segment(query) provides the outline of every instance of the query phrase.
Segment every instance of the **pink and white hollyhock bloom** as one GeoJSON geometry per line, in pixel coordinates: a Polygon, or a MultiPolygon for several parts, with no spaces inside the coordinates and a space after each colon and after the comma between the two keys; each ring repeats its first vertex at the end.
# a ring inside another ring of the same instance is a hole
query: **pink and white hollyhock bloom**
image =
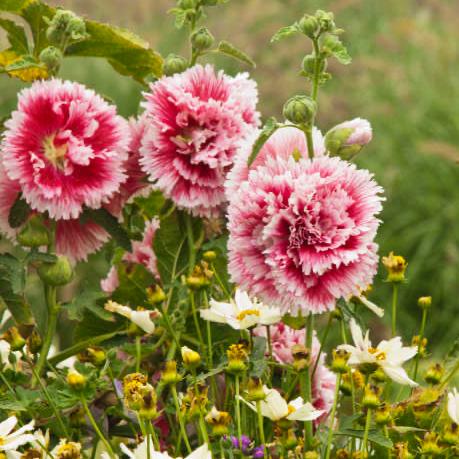
{"type": "MultiPolygon", "coordinates": [[[[325,365],[326,353],[322,352],[319,358],[320,343],[314,330],[311,354],[312,367],[320,357],[312,381],[312,403],[316,409],[322,410],[324,414],[318,421],[322,421],[330,411],[333,404],[336,381],[336,377],[325,365]]],[[[296,330],[282,323],[279,323],[270,327],[272,354],[275,359],[280,363],[285,364],[293,364],[292,347],[298,344],[304,344],[305,340],[305,329],[296,330]]],[[[254,335],[267,337],[266,327],[258,327],[254,329],[254,335]]]]}
{"type": "Polygon", "coordinates": [[[121,183],[119,191],[116,193],[105,207],[114,215],[120,216],[125,204],[130,202],[135,197],[147,194],[151,190],[151,186],[147,182],[146,174],[142,170],[140,164],[140,150],[142,138],[145,136],[147,126],[146,115],[141,115],[138,119],[132,118],[129,121],[130,141],[127,151],[127,158],[123,164],[127,177],[125,181],[121,183]]]}
{"type": "Polygon", "coordinates": [[[454,423],[459,425],[459,393],[456,388],[453,388],[452,392],[448,393],[448,397],[447,410],[449,415],[451,419],[454,423]]]}
{"type": "Polygon", "coordinates": [[[29,88],[22,90],[18,97],[18,108],[5,124],[6,128],[2,145],[2,161],[8,177],[19,184],[24,197],[32,209],[43,213],[48,212],[50,218],[67,220],[79,218],[84,206],[97,209],[107,202],[118,190],[122,182],[126,180],[123,165],[129,140],[129,134],[126,122],[116,114],[116,108],[110,105],[93,91],[78,83],[53,79],[46,81],[37,81],[29,88]]]}
{"type": "Polygon", "coordinates": [[[291,155],[295,152],[294,131],[281,129],[274,134],[260,152],[247,177],[235,186],[230,181],[235,179],[230,175],[227,186],[229,191],[228,223],[229,235],[228,247],[229,255],[229,271],[234,282],[251,295],[256,296],[266,303],[281,305],[285,311],[322,313],[333,309],[337,300],[342,297],[357,296],[370,284],[377,269],[377,245],[373,242],[379,223],[376,216],[382,209],[380,193],[384,190],[373,180],[372,174],[338,158],[323,156],[310,159],[302,158],[297,161],[291,155]],[[279,144],[288,146],[279,149],[279,144]]]}
{"type": "Polygon", "coordinates": [[[166,197],[172,199],[179,208],[185,209],[196,215],[208,217],[218,215],[225,200],[224,183],[227,174],[232,165],[239,143],[253,131],[259,123],[259,116],[256,107],[258,97],[256,83],[245,74],[241,74],[231,77],[221,72],[216,72],[212,66],[197,65],[182,73],[163,78],[151,85],[150,92],[144,93],[146,100],[144,105],[149,123],[149,129],[142,142],[141,155],[142,167],[156,187],[162,191],[166,197]]]}
{"type": "MultiPolygon", "coordinates": [[[[109,234],[100,226],[95,223],[90,221],[83,223],[78,219],[72,219],[68,220],[58,220],[56,223],[56,253],[60,255],[65,255],[72,261],[76,261],[85,260],[89,254],[95,252],[100,249],[105,242],[109,239],[109,234]]],[[[0,232],[14,242],[17,235],[22,228],[12,228],[9,224],[8,219],[10,211],[18,196],[21,191],[20,182],[11,180],[6,174],[0,160],[0,232]]]]}
{"type": "Polygon", "coordinates": [[[349,323],[354,345],[347,344],[343,344],[337,347],[344,350],[350,354],[348,365],[356,367],[367,364],[371,364],[379,366],[389,378],[398,383],[408,385],[414,387],[418,385],[415,381],[411,380],[402,365],[416,355],[418,349],[417,346],[404,347],[400,337],[396,337],[389,340],[383,340],[375,347],[373,347],[369,337],[369,330],[364,336],[361,329],[357,324],[353,318],[349,323]]]}
{"type": "MultiPolygon", "coordinates": [[[[156,231],[159,229],[160,223],[159,218],[153,218],[152,220],[146,223],[142,241],[132,241],[132,251],[124,254],[122,260],[129,263],[134,263],[141,264],[157,278],[159,278],[159,274],[157,268],[157,259],[153,249],[153,242],[156,231]]],[[[104,292],[111,294],[119,287],[119,280],[117,268],[112,266],[106,278],[101,281],[101,287],[104,292]]]]}
{"type": "MultiPolygon", "coordinates": [[[[265,399],[260,401],[260,408],[262,416],[266,417],[275,422],[284,419],[295,421],[312,421],[318,418],[323,414],[323,410],[316,410],[312,404],[308,402],[305,403],[303,399],[299,397],[289,402],[286,401],[276,389],[271,389],[266,386],[263,386],[263,391],[265,395],[265,399]]],[[[257,408],[255,404],[240,397],[253,411],[257,412],[257,408]]]]}

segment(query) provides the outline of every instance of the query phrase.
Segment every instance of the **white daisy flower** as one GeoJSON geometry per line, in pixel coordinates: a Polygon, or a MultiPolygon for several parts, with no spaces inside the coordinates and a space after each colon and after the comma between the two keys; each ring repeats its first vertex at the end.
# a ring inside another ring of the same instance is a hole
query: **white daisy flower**
{"type": "Polygon", "coordinates": [[[4,451],[7,452],[16,450],[20,446],[35,441],[35,436],[31,433],[25,433],[33,430],[34,423],[33,421],[21,427],[17,430],[13,431],[18,421],[15,416],[12,416],[0,423],[0,451],[4,451]]]}
{"type": "Polygon", "coordinates": [[[105,304],[105,310],[119,314],[129,319],[136,325],[147,333],[152,334],[155,329],[155,325],[152,319],[157,318],[159,315],[158,311],[144,310],[134,310],[126,306],[120,304],[110,300],[105,304]]]}

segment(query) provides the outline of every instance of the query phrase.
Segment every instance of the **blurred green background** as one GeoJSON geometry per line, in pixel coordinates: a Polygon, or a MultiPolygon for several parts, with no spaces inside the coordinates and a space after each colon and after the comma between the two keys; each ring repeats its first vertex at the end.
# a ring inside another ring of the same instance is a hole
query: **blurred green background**
{"type": "MultiPolygon", "coordinates": [[[[269,45],[270,36],[280,27],[292,23],[304,13],[320,8],[334,11],[337,25],[347,30],[343,37],[354,60],[350,66],[341,66],[333,62],[329,68],[334,78],[320,91],[318,125],[324,131],[337,123],[357,116],[369,119],[374,127],[374,140],[358,159],[359,165],[374,172],[378,181],[385,187],[387,200],[378,239],[381,256],[392,250],[407,257],[409,282],[401,288],[399,309],[402,332],[409,337],[418,329],[420,315],[416,305],[417,296],[433,295],[433,312],[428,323],[428,334],[438,347],[437,351],[444,350],[459,334],[459,72],[459,2],[455,0],[232,0],[227,4],[209,12],[208,25],[216,38],[229,40],[249,53],[258,64],[252,74],[260,86],[260,110],[264,117],[280,114],[283,103],[289,96],[303,90],[304,81],[298,75],[301,58],[308,51],[305,39],[296,36],[275,45],[269,45]]],[[[151,46],[165,55],[170,52],[187,53],[187,42],[183,34],[175,29],[167,10],[175,5],[172,0],[61,0],[50,3],[72,9],[83,16],[129,28],[150,42],[151,46]]],[[[95,59],[73,59],[66,60],[62,73],[63,77],[83,82],[115,100],[122,115],[129,116],[138,112],[142,86],[116,74],[109,65],[95,59]]],[[[2,76],[0,80],[0,116],[7,116],[14,107],[19,83],[2,76]]],[[[376,280],[372,300],[387,308],[390,303],[390,286],[383,283],[384,275],[382,271],[376,280]]],[[[244,68],[231,61],[222,59],[217,62],[232,74],[244,68]]]]}

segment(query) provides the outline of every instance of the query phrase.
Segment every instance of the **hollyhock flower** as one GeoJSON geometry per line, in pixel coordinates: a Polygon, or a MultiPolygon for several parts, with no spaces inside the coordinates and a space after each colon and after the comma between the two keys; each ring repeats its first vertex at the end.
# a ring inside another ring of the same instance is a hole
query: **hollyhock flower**
{"type": "MultiPolygon", "coordinates": [[[[159,219],[153,218],[152,220],[146,223],[142,240],[140,241],[132,241],[132,251],[124,254],[122,261],[133,263],[141,264],[152,274],[157,278],[159,278],[159,274],[157,268],[157,260],[153,248],[153,244],[154,236],[160,225],[159,219]]],[[[101,281],[101,287],[104,292],[111,294],[119,287],[119,280],[117,268],[112,266],[106,278],[101,281]]]]}
{"type": "Polygon", "coordinates": [[[97,209],[111,198],[126,178],[123,167],[129,134],[125,121],[117,115],[115,107],[111,106],[93,91],[77,83],[54,79],[46,81],[36,81],[31,87],[21,91],[17,109],[5,124],[6,128],[2,145],[2,161],[8,177],[19,184],[23,196],[32,209],[42,212],[48,212],[50,219],[76,219],[82,213],[84,206],[97,209]]]}
{"type": "Polygon", "coordinates": [[[17,430],[13,431],[18,421],[15,416],[11,416],[0,423],[0,452],[7,452],[16,450],[18,447],[30,442],[34,442],[35,436],[31,433],[25,433],[33,430],[34,423],[33,421],[21,427],[17,430]]]}
{"type": "MultiPolygon", "coordinates": [[[[56,253],[60,255],[64,255],[73,261],[85,260],[89,254],[97,251],[108,241],[109,235],[102,227],[91,221],[83,222],[79,219],[71,219],[69,220],[59,220],[55,222],[56,230],[56,253]]],[[[13,228],[9,225],[8,218],[12,207],[17,199],[21,189],[19,182],[11,180],[7,175],[0,160],[0,232],[14,242],[17,235],[22,228],[13,228]]]]}
{"type": "Polygon", "coordinates": [[[121,183],[119,191],[115,194],[105,207],[114,215],[120,215],[125,204],[130,202],[134,197],[144,195],[150,191],[151,187],[147,182],[146,175],[142,170],[140,164],[140,153],[141,141],[145,134],[147,126],[146,116],[142,115],[138,119],[132,118],[129,120],[130,142],[128,148],[128,156],[123,165],[128,179],[121,183]]]}
{"type": "Polygon", "coordinates": [[[239,74],[234,77],[227,76],[222,72],[216,73],[213,67],[196,65],[182,73],[163,78],[151,85],[150,92],[145,93],[146,102],[144,104],[150,127],[142,142],[141,161],[144,170],[155,185],[159,189],[179,207],[200,216],[217,216],[220,208],[225,199],[224,190],[224,181],[227,173],[232,165],[240,141],[252,132],[259,123],[259,115],[256,110],[257,92],[255,81],[249,79],[247,74],[239,74]]]}
{"type": "Polygon", "coordinates": [[[379,343],[376,347],[373,347],[369,337],[369,332],[367,331],[364,337],[361,329],[357,324],[354,319],[351,318],[350,327],[354,345],[344,344],[337,347],[351,354],[347,364],[355,367],[370,365],[381,368],[389,378],[400,384],[406,384],[414,387],[418,384],[410,379],[401,365],[416,355],[417,351],[417,346],[403,347],[400,337],[395,337],[388,341],[384,340],[379,343]]]}
{"type": "Polygon", "coordinates": [[[157,311],[145,310],[134,310],[126,306],[120,304],[110,300],[105,304],[104,308],[108,311],[119,314],[127,318],[144,331],[149,334],[153,333],[155,329],[155,325],[152,319],[157,318],[159,314],[157,311]]]}
{"type": "Polygon", "coordinates": [[[235,295],[235,299],[229,303],[221,302],[211,299],[209,303],[209,309],[200,309],[200,315],[203,320],[207,320],[219,323],[225,323],[237,330],[247,329],[256,325],[270,325],[281,321],[281,314],[279,308],[268,307],[260,303],[255,299],[251,300],[246,292],[236,289],[235,295]]]}
{"type": "MultiPolygon", "coordinates": [[[[313,366],[317,363],[316,369],[312,381],[312,403],[314,407],[324,413],[317,421],[321,422],[331,410],[333,404],[336,381],[336,377],[325,365],[326,353],[322,352],[319,358],[320,343],[314,330],[311,353],[311,361],[313,366]]],[[[305,343],[305,329],[296,330],[282,323],[279,323],[270,327],[272,354],[275,360],[283,364],[289,364],[293,363],[292,348],[296,345],[305,343]]],[[[266,327],[258,327],[254,329],[254,335],[267,337],[266,327]]]]}
{"type": "Polygon", "coordinates": [[[350,159],[360,152],[360,150],[372,140],[372,129],[369,121],[359,118],[355,118],[355,119],[341,123],[329,130],[325,137],[326,148],[331,155],[338,155],[345,159],[350,159]]]}
{"type": "Polygon", "coordinates": [[[448,399],[447,410],[450,417],[455,424],[459,424],[459,393],[456,388],[453,388],[452,392],[448,393],[448,399]]]}
{"type": "MultiPolygon", "coordinates": [[[[266,417],[273,421],[278,421],[282,419],[285,419],[293,421],[312,421],[318,418],[323,414],[323,410],[315,410],[312,404],[308,402],[305,403],[301,397],[298,397],[288,403],[287,402],[276,389],[270,389],[266,386],[263,386],[263,390],[265,395],[265,399],[260,401],[260,407],[262,416],[266,417]]],[[[255,404],[247,401],[241,397],[241,400],[249,406],[253,411],[258,412],[255,404]]]]}
{"type": "Polygon", "coordinates": [[[337,300],[342,297],[356,296],[370,284],[377,269],[377,245],[373,242],[379,222],[376,216],[381,210],[381,188],[374,182],[370,173],[340,159],[323,156],[312,159],[291,157],[296,150],[292,138],[294,131],[281,129],[271,137],[258,156],[246,179],[239,183],[237,189],[231,183],[234,177],[230,176],[228,183],[229,195],[228,219],[229,239],[228,244],[229,270],[232,280],[251,295],[256,296],[267,303],[281,305],[285,311],[319,313],[333,309],[337,300]],[[282,149],[277,147],[279,143],[286,146],[282,149]]]}

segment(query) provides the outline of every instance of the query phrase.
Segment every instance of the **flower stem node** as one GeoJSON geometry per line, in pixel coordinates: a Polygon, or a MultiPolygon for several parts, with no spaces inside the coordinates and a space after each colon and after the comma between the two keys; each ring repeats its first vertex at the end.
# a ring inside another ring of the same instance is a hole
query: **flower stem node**
{"type": "Polygon", "coordinates": [[[264,391],[262,381],[258,378],[254,377],[249,379],[247,386],[247,399],[251,401],[258,401],[265,400],[266,396],[265,392],[264,391]]]}
{"type": "Polygon", "coordinates": [[[291,122],[298,125],[308,126],[314,118],[317,110],[317,106],[315,102],[310,97],[302,95],[296,95],[288,100],[285,104],[283,110],[283,114],[286,119],[291,122]]]}
{"type": "Polygon", "coordinates": [[[418,298],[418,306],[423,310],[425,310],[430,309],[430,308],[432,304],[432,297],[430,296],[425,296],[418,298]]]}
{"type": "Polygon", "coordinates": [[[315,38],[317,33],[319,29],[319,23],[318,19],[314,16],[310,15],[304,15],[300,20],[298,24],[299,28],[303,34],[310,38],[315,38]]]}
{"type": "Polygon", "coordinates": [[[63,58],[63,54],[61,50],[54,46],[48,46],[42,50],[39,56],[40,61],[44,63],[48,69],[51,74],[56,74],[61,64],[63,58]]]}
{"type": "Polygon", "coordinates": [[[51,263],[43,263],[38,269],[38,274],[44,283],[50,286],[62,286],[68,284],[72,280],[73,276],[73,269],[68,258],[60,254],[55,262],[51,263]]]}
{"type": "Polygon", "coordinates": [[[365,390],[364,391],[364,395],[362,401],[362,406],[366,408],[373,409],[375,409],[379,407],[381,403],[380,401],[378,388],[375,386],[366,386],[365,390]]]}
{"type": "Polygon", "coordinates": [[[201,27],[192,34],[190,38],[193,50],[200,52],[207,50],[212,46],[214,42],[214,38],[210,32],[206,27],[201,27]]]}
{"type": "Polygon", "coordinates": [[[181,380],[182,379],[180,375],[177,371],[177,362],[174,360],[170,360],[165,363],[165,367],[163,373],[162,371],[161,379],[164,384],[169,385],[174,385],[178,384],[181,380]]]}
{"type": "Polygon", "coordinates": [[[34,215],[30,217],[18,235],[17,240],[22,246],[27,247],[35,248],[48,245],[49,243],[49,233],[47,227],[43,223],[42,218],[38,215],[34,215]]]}
{"type": "Polygon", "coordinates": [[[75,369],[71,368],[68,372],[67,377],[67,382],[71,388],[80,391],[85,388],[87,380],[86,377],[79,372],[75,369]]]}
{"type": "Polygon", "coordinates": [[[398,255],[394,255],[391,251],[387,257],[382,257],[382,262],[386,269],[388,274],[386,281],[394,283],[400,283],[405,281],[405,272],[408,265],[406,261],[403,256],[398,255]]]}
{"type": "Polygon", "coordinates": [[[84,20],[76,15],[71,11],[62,9],[58,9],[53,17],[49,22],[49,26],[46,33],[49,42],[54,45],[59,47],[64,50],[67,44],[71,41],[79,41],[84,39],[87,37],[86,28],[84,20]]]}
{"type": "Polygon", "coordinates": [[[425,381],[429,384],[434,385],[436,385],[440,383],[443,377],[445,370],[443,366],[441,364],[437,363],[428,368],[424,376],[425,381]]]}
{"type": "Polygon", "coordinates": [[[188,370],[193,370],[198,367],[201,361],[201,357],[199,353],[193,350],[186,346],[181,347],[181,354],[183,362],[185,366],[188,370]]]}
{"type": "Polygon", "coordinates": [[[332,354],[333,358],[331,366],[331,370],[336,373],[343,374],[348,373],[349,369],[347,362],[349,360],[350,354],[346,351],[342,349],[335,349],[332,354]]]}
{"type": "Polygon", "coordinates": [[[164,75],[171,76],[177,73],[181,73],[188,68],[188,64],[187,60],[183,57],[175,54],[169,54],[164,61],[163,70],[164,75]]]}
{"type": "Polygon", "coordinates": [[[303,345],[299,344],[295,344],[292,348],[293,364],[294,369],[299,372],[308,369],[311,364],[311,354],[310,350],[303,345]]]}
{"type": "Polygon", "coordinates": [[[11,327],[3,333],[2,338],[3,340],[7,341],[10,345],[10,349],[13,351],[17,351],[22,349],[26,342],[26,341],[22,336],[16,326],[12,326],[14,327],[11,327]]]}

